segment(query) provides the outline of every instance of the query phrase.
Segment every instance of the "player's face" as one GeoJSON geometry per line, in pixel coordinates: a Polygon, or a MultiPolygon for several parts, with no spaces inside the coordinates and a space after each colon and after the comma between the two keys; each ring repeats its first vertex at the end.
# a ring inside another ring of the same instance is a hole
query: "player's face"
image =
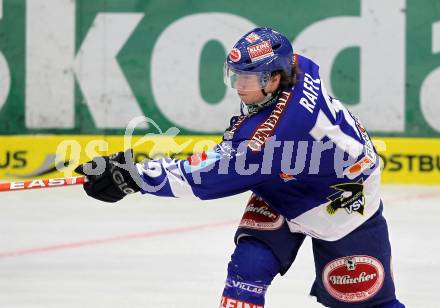
{"type": "MultiPolygon", "coordinates": [[[[265,96],[262,90],[261,89],[253,90],[245,90],[241,87],[237,87],[236,91],[240,98],[245,104],[249,105],[258,103],[264,100],[265,96]]],[[[266,93],[271,93],[275,91],[278,87],[280,82],[280,75],[278,74],[274,76],[272,76],[267,85],[264,89],[266,93]]],[[[237,80],[238,84],[239,80],[237,80]]]]}
{"type": "Polygon", "coordinates": [[[234,86],[235,89],[242,92],[250,92],[261,89],[266,85],[262,84],[260,80],[260,76],[256,74],[244,74],[238,75],[239,74],[235,75],[236,80],[234,86]]]}
{"type": "Polygon", "coordinates": [[[242,101],[246,104],[254,104],[262,101],[266,98],[262,90],[267,93],[272,93],[278,88],[281,77],[280,73],[273,75],[269,72],[250,72],[233,69],[225,62],[223,71],[224,83],[228,86],[236,90],[242,101]]]}
{"type": "Polygon", "coordinates": [[[237,89],[237,93],[242,101],[246,104],[254,104],[262,101],[265,97],[262,92],[260,88],[260,90],[248,91],[242,91],[237,89]]]}
{"type": "Polygon", "coordinates": [[[231,68],[227,62],[224,63],[223,71],[224,83],[229,87],[233,88],[242,92],[249,92],[253,91],[260,90],[266,87],[268,82],[270,78],[270,72],[261,72],[245,71],[231,68]]]}

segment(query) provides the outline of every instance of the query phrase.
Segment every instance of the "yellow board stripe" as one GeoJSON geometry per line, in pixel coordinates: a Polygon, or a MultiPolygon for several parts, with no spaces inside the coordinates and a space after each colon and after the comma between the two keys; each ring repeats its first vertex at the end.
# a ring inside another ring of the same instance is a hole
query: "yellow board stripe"
{"type": "MultiPolygon", "coordinates": [[[[0,180],[19,178],[33,179],[33,178],[70,176],[75,166],[80,162],[88,161],[93,156],[117,152],[133,146],[138,161],[148,157],[153,158],[173,155],[177,158],[185,158],[195,152],[200,152],[210,148],[221,140],[221,136],[160,136],[156,135],[144,137],[136,136],[124,140],[124,136],[78,135],[16,135],[12,136],[0,136],[0,180]],[[58,171],[56,167],[63,170],[63,173],[58,171]],[[65,163],[68,167],[62,167],[65,163]]],[[[373,138],[376,147],[383,160],[384,169],[381,180],[385,183],[430,184],[440,184],[440,139],[418,138],[373,138]]]]}

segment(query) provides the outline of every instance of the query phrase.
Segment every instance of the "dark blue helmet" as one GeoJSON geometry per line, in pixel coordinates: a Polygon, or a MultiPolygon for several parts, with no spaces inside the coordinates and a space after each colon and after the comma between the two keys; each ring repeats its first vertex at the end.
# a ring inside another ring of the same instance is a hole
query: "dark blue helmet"
{"type": "Polygon", "coordinates": [[[283,35],[267,27],[260,27],[252,30],[245,34],[233,47],[227,57],[225,62],[224,79],[226,84],[236,88],[235,83],[239,75],[249,74],[253,74],[257,75],[262,89],[270,77],[270,73],[277,71],[284,71],[287,75],[291,75],[293,51],[290,41],[283,35]]]}
{"type": "Polygon", "coordinates": [[[289,73],[291,72],[293,51],[290,41],[283,35],[269,28],[263,27],[256,28],[247,33],[234,45],[226,60],[230,67],[241,71],[266,72],[271,72],[279,70],[283,70],[289,73]]]}

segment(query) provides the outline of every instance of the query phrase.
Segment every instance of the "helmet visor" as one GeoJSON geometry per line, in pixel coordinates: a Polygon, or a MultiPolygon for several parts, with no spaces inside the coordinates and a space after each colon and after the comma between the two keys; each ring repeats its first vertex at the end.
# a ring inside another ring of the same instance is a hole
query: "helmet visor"
{"type": "Polygon", "coordinates": [[[225,62],[223,71],[224,83],[228,86],[232,88],[236,89],[240,91],[253,91],[260,90],[266,87],[270,79],[270,72],[254,72],[242,71],[233,69],[225,62]]]}

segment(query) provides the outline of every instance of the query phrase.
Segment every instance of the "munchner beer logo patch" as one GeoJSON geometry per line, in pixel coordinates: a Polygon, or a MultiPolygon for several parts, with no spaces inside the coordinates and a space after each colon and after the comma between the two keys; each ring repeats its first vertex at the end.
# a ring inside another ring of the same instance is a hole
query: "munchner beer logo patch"
{"type": "Polygon", "coordinates": [[[331,186],[333,188],[338,191],[327,198],[330,202],[326,207],[327,214],[334,215],[339,209],[343,209],[349,214],[356,212],[363,215],[364,211],[365,203],[365,197],[363,191],[364,185],[363,187],[362,178],[359,182],[355,183],[344,183],[331,186]]]}
{"type": "Polygon", "coordinates": [[[332,261],[325,266],[322,274],[322,278],[324,286],[327,291],[331,296],[340,301],[352,303],[365,301],[377,294],[383,285],[384,277],[384,268],[380,261],[373,257],[362,255],[357,255],[340,258],[332,261]]]}
{"type": "Polygon", "coordinates": [[[270,41],[263,41],[263,42],[253,45],[252,45],[247,48],[251,61],[254,62],[268,57],[274,55],[270,41]]]}

